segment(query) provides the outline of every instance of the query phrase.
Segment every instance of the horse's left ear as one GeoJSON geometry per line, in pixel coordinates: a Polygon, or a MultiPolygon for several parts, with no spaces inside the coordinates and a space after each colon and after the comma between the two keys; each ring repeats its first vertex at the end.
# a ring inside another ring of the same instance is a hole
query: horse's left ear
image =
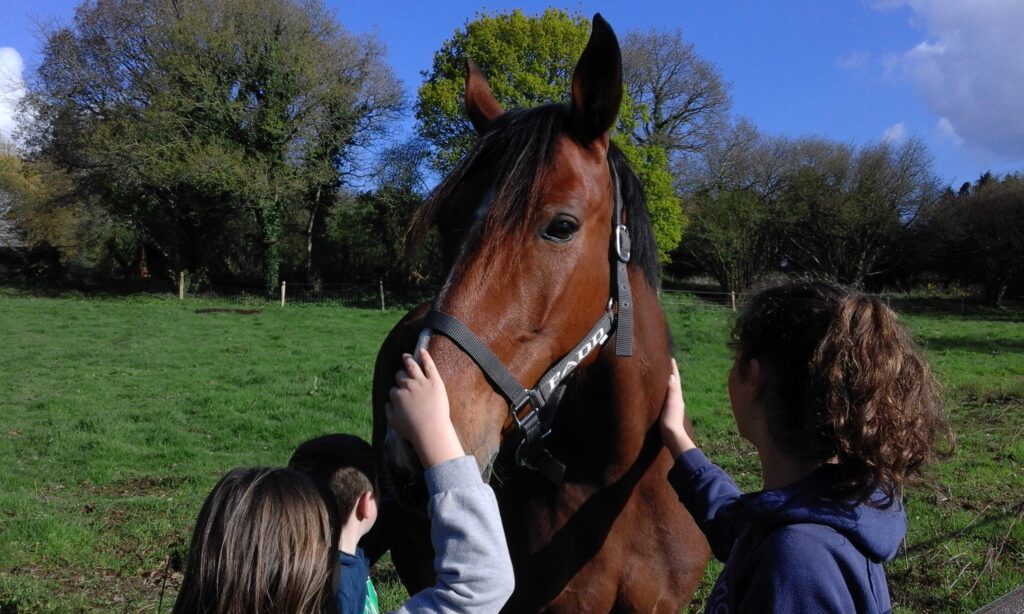
{"type": "Polygon", "coordinates": [[[598,13],[593,18],[591,35],[574,71],[572,81],[571,130],[580,143],[589,144],[600,139],[607,141],[607,133],[614,125],[617,119],[622,98],[622,64],[620,48],[616,37],[610,26],[598,13]]]}
{"type": "Polygon", "coordinates": [[[487,131],[496,119],[503,114],[504,110],[493,94],[481,69],[472,60],[466,59],[466,77],[464,99],[466,112],[477,133],[482,134],[487,131]]]}

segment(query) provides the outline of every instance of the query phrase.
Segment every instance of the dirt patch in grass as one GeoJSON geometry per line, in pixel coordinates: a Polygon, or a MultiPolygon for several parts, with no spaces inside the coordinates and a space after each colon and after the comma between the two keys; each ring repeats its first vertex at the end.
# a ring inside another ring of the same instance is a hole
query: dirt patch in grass
{"type": "Polygon", "coordinates": [[[197,314],[230,313],[241,315],[252,315],[262,313],[262,310],[256,309],[226,308],[204,308],[202,309],[197,309],[193,312],[197,314]]]}
{"type": "Polygon", "coordinates": [[[105,497],[140,497],[149,496],[166,497],[177,493],[183,486],[193,483],[196,479],[192,476],[145,476],[120,479],[108,484],[83,484],[83,490],[93,495],[105,497]]]}
{"type": "MultiPolygon", "coordinates": [[[[176,554],[166,556],[163,563],[154,568],[128,574],[110,569],[74,569],[65,561],[48,563],[43,566],[28,566],[16,567],[6,570],[9,576],[27,578],[38,584],[52,589],[53,598],[47,605],[55,611],[67,609],[88,608],[106,609],[113,606],[124,611],[170,611],[182,581],[181,560],[176,554]],[[75,595],[75,604],[64,602],[61,598],[66,595],[75,595]]],[[[16,613],[20,604],[8,597],[0,595],[0,605],[9,609],[0,611],[16,613]]]]}

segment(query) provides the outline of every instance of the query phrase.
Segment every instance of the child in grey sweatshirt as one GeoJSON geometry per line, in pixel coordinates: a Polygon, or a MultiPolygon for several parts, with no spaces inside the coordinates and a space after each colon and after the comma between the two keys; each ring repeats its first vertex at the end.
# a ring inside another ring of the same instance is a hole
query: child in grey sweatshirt
{"type": "MultiPolygon", "coordinates": [[[[403,357],[405,371],[398,374],[386,410],[389,423],[396,432],[411,443],[425,469],[425,479],[429,497],[428,511],[431,521],[431,538],[436,555],[433,561],[438,583],[412,596],[399,612],[481,613],[498,612],[511,595],[514,587],[514,575],[494,492],[483,482],[474,457],[466,455],[452,425],[445,386],[429,354],[421,349],[419,365],[409,354],[403,357]]],[[[369,530],[373,523],[364,523],[365,531],[369,530]]]]}

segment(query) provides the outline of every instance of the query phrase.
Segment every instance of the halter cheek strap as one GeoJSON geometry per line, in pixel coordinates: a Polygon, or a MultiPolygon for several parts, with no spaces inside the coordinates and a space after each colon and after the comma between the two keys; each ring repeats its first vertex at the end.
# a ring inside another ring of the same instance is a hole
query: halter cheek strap
{"type": "Polygon", "coordinates": [[[610,164],[614,198],[612,247],[615,259],[613,294],[604,313],[580,342],[561,359],[547,370],[534,388],[526,388],[478,336],[457,318],[434,308],[426,315],[417,349],[425,346],[432,332],[441,333],[452,341],[476,363],[490,382],[508,401],[514,431],[511,435],[515,449],[515,460],[518,465],[537,470],[555,483],[561,483],[566,468],[543,446],[543,438],[549,434],[564,387],[563,382],[589,355],[604,345],[612,333],[616,333],[616,356],[631,356],[633,331],[632,299],[627,267],[630,257],[630,239],[627,227],[623,224],[622,203],[618,175],[610,164]],[[521,416],[522,410],[527,407],[529,411],[521,416]]]}
{"type": "Polygon", "coordinates": [[[632,296],[627,266],[631,256],[631,242],[628,228],[624,223],[622,198],[619,178],[613,164],[609,163],[613,186],[614,202],[614,215],[613,219],[614,229],[614,247],[616,260],[615,267],[615,297],[618,301],[616,349],[616,355],[626,357],[632,356],[633,327],[633,313],[632,296]]]}

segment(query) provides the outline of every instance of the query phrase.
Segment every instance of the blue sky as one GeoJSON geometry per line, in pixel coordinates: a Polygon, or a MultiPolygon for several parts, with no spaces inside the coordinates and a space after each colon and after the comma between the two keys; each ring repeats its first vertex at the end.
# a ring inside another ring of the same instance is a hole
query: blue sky
{"type": "MultiPolygon", "coordinates": [[[[327,0],[346,29],[359,33],[375,32],[388,48],[388,60],[412,99],[436,48],[478,12],[503,12],[516,7],[533,14],[551,6],[589,15],[599,11],[619,34],[635,29],[679,29],[702,57],[716,64],[731,87],[734,115],[748,118],[765,133],[791,136],[814,135],[856,144],[917,137],[926,143],[935,161],[934,170],[944,182],[957,186],[987,170],[999,173],[1024,170],[1024,105],[1024,0],[807,0],[698,2],[693,0],[568,2],[520,0],[516,2],[466,0],[399,2],[350,2],[327,0]]],[[[11,83],[22,70],[26,76],[39,61],[38,23],[68,23],[77,0],[5,0],[0,12],[0,82],[11,83]]],[[[7,135],[14,117],[8,107],[17,90],[0,87],[0,134],[7,135]]]]}

